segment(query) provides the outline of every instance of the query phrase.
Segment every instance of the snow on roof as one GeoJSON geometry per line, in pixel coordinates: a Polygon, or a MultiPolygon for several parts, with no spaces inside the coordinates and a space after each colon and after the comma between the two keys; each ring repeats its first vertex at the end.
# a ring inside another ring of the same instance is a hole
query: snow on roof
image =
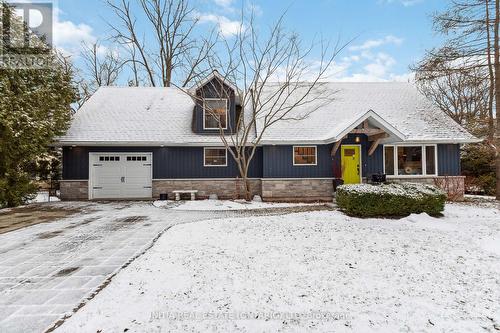
{"type": "Polygon", "coordinates": [[[178,88],[126,87],[101,87],[75,114],[70,128],[66,134],[58,140],[61,144],[80,144],[84,143],[93,144],[110,144],[143,145],[159,144],[182,145],[187,143],[214,144],[220,144],[222,140],[217,136],[200,135],[193,132],[192,127],[194,102],[190,96],[178,88]]]}
{"type": "MultiPolygon", "coordinates": [[[[293,110],[294,115],[306,114],[311,108],[318,108],[305,119],[281,121],[269,127],[263,137],[263,143],[278,144],[308,142],[328,143],[336,141],[351,127],[359,125],[354,122],[365,117],[372,118],[376,123],[380,123],[401,141],[457,143],[478,141],[473,136],[434,106],[419,93],[413,84],[405,83],[323,83],[321,93],[334,97],[327,105],[320,98],[315,101],[313,94],[310,102],[293,110]]],[[[68,133],[57,141],[61,144],[83,144],[164,145],[220,145],[222,140],[216,135],[205,135],[193,133],[192,127],[194,102],[191,97],[178,88],[118,87],[103,87],[98,90],[82,107],[75,115],[68,133]]],[[[272,86],[264,90],[265,93],[272,93],[272,86]]]]}
{"type": "MultiPolygon", "coordinates": [[[[385,126],[395,129],[404,136],[403,141],[419,142],[423,141],[446,142],[472,142],[478,140],[475,138],[443,112],[431,104],[423,95],[419,93],[414,84],[408,83],[340,83],[333,82],[321,84],[316,93],[325,96],[332,96],[333,99],[326,104],[321,100],[317,101],[313,100],[293,110],[292,115],[305,115],[311,108],[316,110],[303,120],[280,121],[269,127],[262,139],[262,143],[277,143],[311,141],[318,142],[335,142],[343,136],[346,129],[359,125],[360,120],[365,116],[375,118],[372,113],[380,117],[377,122],[382,120],[390,126],[385,126]]],[[[264,94],[271,94],[277,89],[271,84],[264,89],[264,94]]],[[[300,89],[296,93],[298,100],[304,93],[300,89]]]]}

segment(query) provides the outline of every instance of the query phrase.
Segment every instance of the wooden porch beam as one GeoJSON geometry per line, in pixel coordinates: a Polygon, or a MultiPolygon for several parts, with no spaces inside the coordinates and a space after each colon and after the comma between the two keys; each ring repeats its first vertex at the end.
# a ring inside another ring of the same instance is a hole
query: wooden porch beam
{"type": "Polygon", "coordinates": [[[369,136],[385,133],[385,131],[381,129],[377,129],[372,128],[368,129],[354,129],[349,133],[354,134],[365,134],[369,136]]]}
{"type": "Polygon", "coordinates": [[[377,138],[372,144],[368,152],[369,157],[370,156],[374,153],[378,146],[381,140],[381,138],[377,138]]]}
{"type": "Polygon", "coordinates": [[[333,147],[331,153],[331,155],[333,158],[336,154],[342,142],[342,139],[336,142],[335,143],[333,147]]]}
{"type": "Polygon", "coordinates": [[[388,134],[384,132],[384,133],[377,134],[368,136],[368,140],[371,141],[376,141],[377,139],[381,139],[388,138],[389,136],[389,134],[388,134]]]}

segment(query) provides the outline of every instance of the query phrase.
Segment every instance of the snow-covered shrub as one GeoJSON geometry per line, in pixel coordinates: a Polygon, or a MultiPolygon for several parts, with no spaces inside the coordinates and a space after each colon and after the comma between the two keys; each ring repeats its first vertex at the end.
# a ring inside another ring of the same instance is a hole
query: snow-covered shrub
{"type": "Polygon", "coordinates": [[[443,210],[446,199],[446,193],[436,187],[430,185],[411,183],[372,185],[368,184],[343,185],[338,188],[336,198],[339,208],[351,216],[368,217],[385,216],[394,217],[398,217],[407,216],[414,213],[426,213],[432,216],[440,215],[443,210]]]}

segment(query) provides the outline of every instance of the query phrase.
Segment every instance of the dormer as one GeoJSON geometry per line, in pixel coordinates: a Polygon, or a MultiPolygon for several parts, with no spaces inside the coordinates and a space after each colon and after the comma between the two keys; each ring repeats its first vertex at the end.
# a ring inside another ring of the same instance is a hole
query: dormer
{"type": "Polygon", "coordinates": [[[194,110],[193,127],[194,132],[200,134],[218,135],[221,126],[225,133],[233,133],[236,126],[237,112],[238,105],[236,95],[238,89],[215,70],[208,77],[193,88],[195,91],[195,101],[196,105],[194,110]]]}

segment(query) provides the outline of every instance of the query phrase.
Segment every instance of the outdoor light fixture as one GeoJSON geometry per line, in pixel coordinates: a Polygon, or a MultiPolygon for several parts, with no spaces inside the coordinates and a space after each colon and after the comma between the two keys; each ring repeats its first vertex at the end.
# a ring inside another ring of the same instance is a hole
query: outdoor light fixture
{"type": "Polygon", "coordinates": [[[355,137],[355,142],[358,143],[360,143],[360,137],[358,136],[355,137]]]}

